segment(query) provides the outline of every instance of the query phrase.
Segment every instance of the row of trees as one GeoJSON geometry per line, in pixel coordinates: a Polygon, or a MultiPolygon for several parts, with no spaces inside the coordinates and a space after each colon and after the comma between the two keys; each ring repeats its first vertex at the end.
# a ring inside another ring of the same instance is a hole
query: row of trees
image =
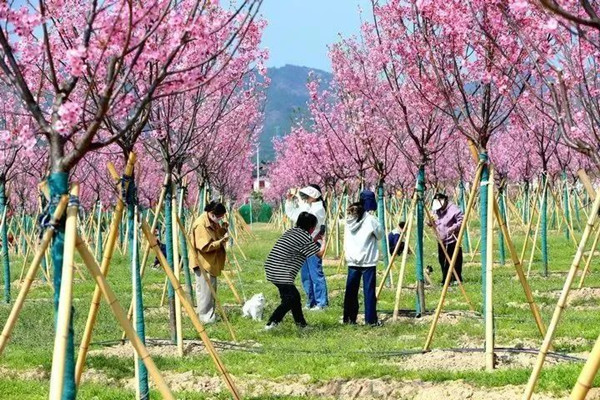
{"type": "MultiPolygon", "coordinates": [[[[165,215],[169,226],[171,198],[186,179],[193,193],[196,200],[207,186],[233,201],[243,198],[251,181],[252,166],[250,156],[262,118],[261,108],[266,82],[263,64],[268,54],[259,47],[265,22],[256,16],[263,0],[242,0],[231,9],[209,0],[155,0],[136,2],[125,0],[39,0],[18,8],[11,3],[0,5],[0,82],[3,95],[0,101],[0,212],[5,213],[10,188],[11,212],[33,212],[48,203],[44,212],[52,215],[60,197],[68,193],[71,181],[82,182],[81,204],[87,208],[99,201],[112,205],[119,196],[105,166],[109,161],[122,168],[133,151],[139,156],[136,176],[124,177],[129,187],[126,198],[131,236],[135,206],[154,206],[162,187],[166,186],[165,215]],[[45,179],[49,186],[49,199],[39,199],[36,185],[45,179]]],[[[52,245],[55,311],[59,306],[64,247],[65,220],[56,227],[52,245]]],[[[70,322],[63,399],[75,398],[73,329],[70,322]]],[[[11,288],[5,223],[3,242],[6,288],[11,288]]],[[[173,263],[172,248],[166,257],[173,263]]],[[[10,291],[4,300],[10,302],[10,291]]]]}

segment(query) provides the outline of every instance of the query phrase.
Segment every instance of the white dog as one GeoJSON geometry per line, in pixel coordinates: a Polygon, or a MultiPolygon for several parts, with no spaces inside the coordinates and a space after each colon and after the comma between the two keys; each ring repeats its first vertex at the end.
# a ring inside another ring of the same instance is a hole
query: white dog
{"type": "Polygon", "coordinates": [[[258,321],[262,320],[263,313],[265,305],[265,297],[261,292],[260,294],[256,294],[249,300],[245,303],[242,310],[244,317],[252,317],[252,319],[258,321]]]}

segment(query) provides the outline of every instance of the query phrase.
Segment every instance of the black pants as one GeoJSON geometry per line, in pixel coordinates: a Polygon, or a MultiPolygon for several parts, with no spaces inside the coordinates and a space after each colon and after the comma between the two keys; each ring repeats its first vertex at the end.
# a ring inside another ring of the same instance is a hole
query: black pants
{"type": "Polygon", "coordinates": [[[300,294],[294,284],[285,284],[273,283],[278,288],[281,299],[281,303],[275,310],[269,319],[267,324],[276,323],[280,323],[288,312],[291,311],[296,324],[300,326],[306,326],[307,324],[302,311],[301,299],[300,294]]]}
{"type": "MultiPolygon", "coordinates": [[[[438,242],[438,259],[441,267],[442,273],[442,283],[445,281],[450,265],[446,258],[441,245],[438,242]]],[[[459,248],[458,252],[458,256],[455,265],[455,270],[460,281],[462,282],[462,273],[463,257],[462,248],[459,248]]],[[[451,260],[456,244],[456,242],[448,244],[445,244],[446,251],[451,260]]],[[[456,281],[454,274],[452,274],[451,281],[452,282],[456,281]]]]}

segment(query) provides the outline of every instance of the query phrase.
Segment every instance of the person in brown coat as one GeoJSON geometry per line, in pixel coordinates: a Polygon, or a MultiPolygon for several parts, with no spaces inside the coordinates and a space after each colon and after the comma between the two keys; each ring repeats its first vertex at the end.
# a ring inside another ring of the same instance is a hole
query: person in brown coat
{"type": "MultiPolygon", "coordinates": [[[[228,231],[228,223],[223,220],[226,213],[226,209],[224,205],[213,201],[206,206],[203,213],[195,220],[192,227],[193,235],[193,245],[196,252],[199,265],[193,265],[194,272],[196,276],[196,288],[197,312],[200,319],[203,323],[210,323],[215,322],[216,317],[215,310],[215,300],[209,287],[207,282],[199,268],[203,268],[215,292],[217,289],[217,277],[220,276],[225,264],[226,256],[225,246],[229,238],[228,231]]],[[[189,260],[195,260],[191,256],[189,260]]]]}

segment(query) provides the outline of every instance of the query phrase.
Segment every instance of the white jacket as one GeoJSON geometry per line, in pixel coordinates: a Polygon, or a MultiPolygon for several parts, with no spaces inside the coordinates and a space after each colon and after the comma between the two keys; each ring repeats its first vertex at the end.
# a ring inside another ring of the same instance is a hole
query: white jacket
{"type": "Polygon", "coordinates": [[[360,221],[346,222],[344,237],[345,240],[344,247],[346,262],[348,266],[361,267],[371,267],[376,266],[379,258],[378,240],[382,239],[384,232],[377,218],[369,213],[365,213],[360,221]]]}
{"type": "Polygon", "coordinates": [[[322,201],[316,201],[311,204],[306,203],[301,201],[297,202],[292,200],[286,200],[285,207],[285,212],[288,217],[292,222],[295,225],[298,217],[301,212],[307,212],[317,217],[317,225],[312,235],[314,239],[319,232],[320,226],[325,224],[326,214],[322,201]]]}

